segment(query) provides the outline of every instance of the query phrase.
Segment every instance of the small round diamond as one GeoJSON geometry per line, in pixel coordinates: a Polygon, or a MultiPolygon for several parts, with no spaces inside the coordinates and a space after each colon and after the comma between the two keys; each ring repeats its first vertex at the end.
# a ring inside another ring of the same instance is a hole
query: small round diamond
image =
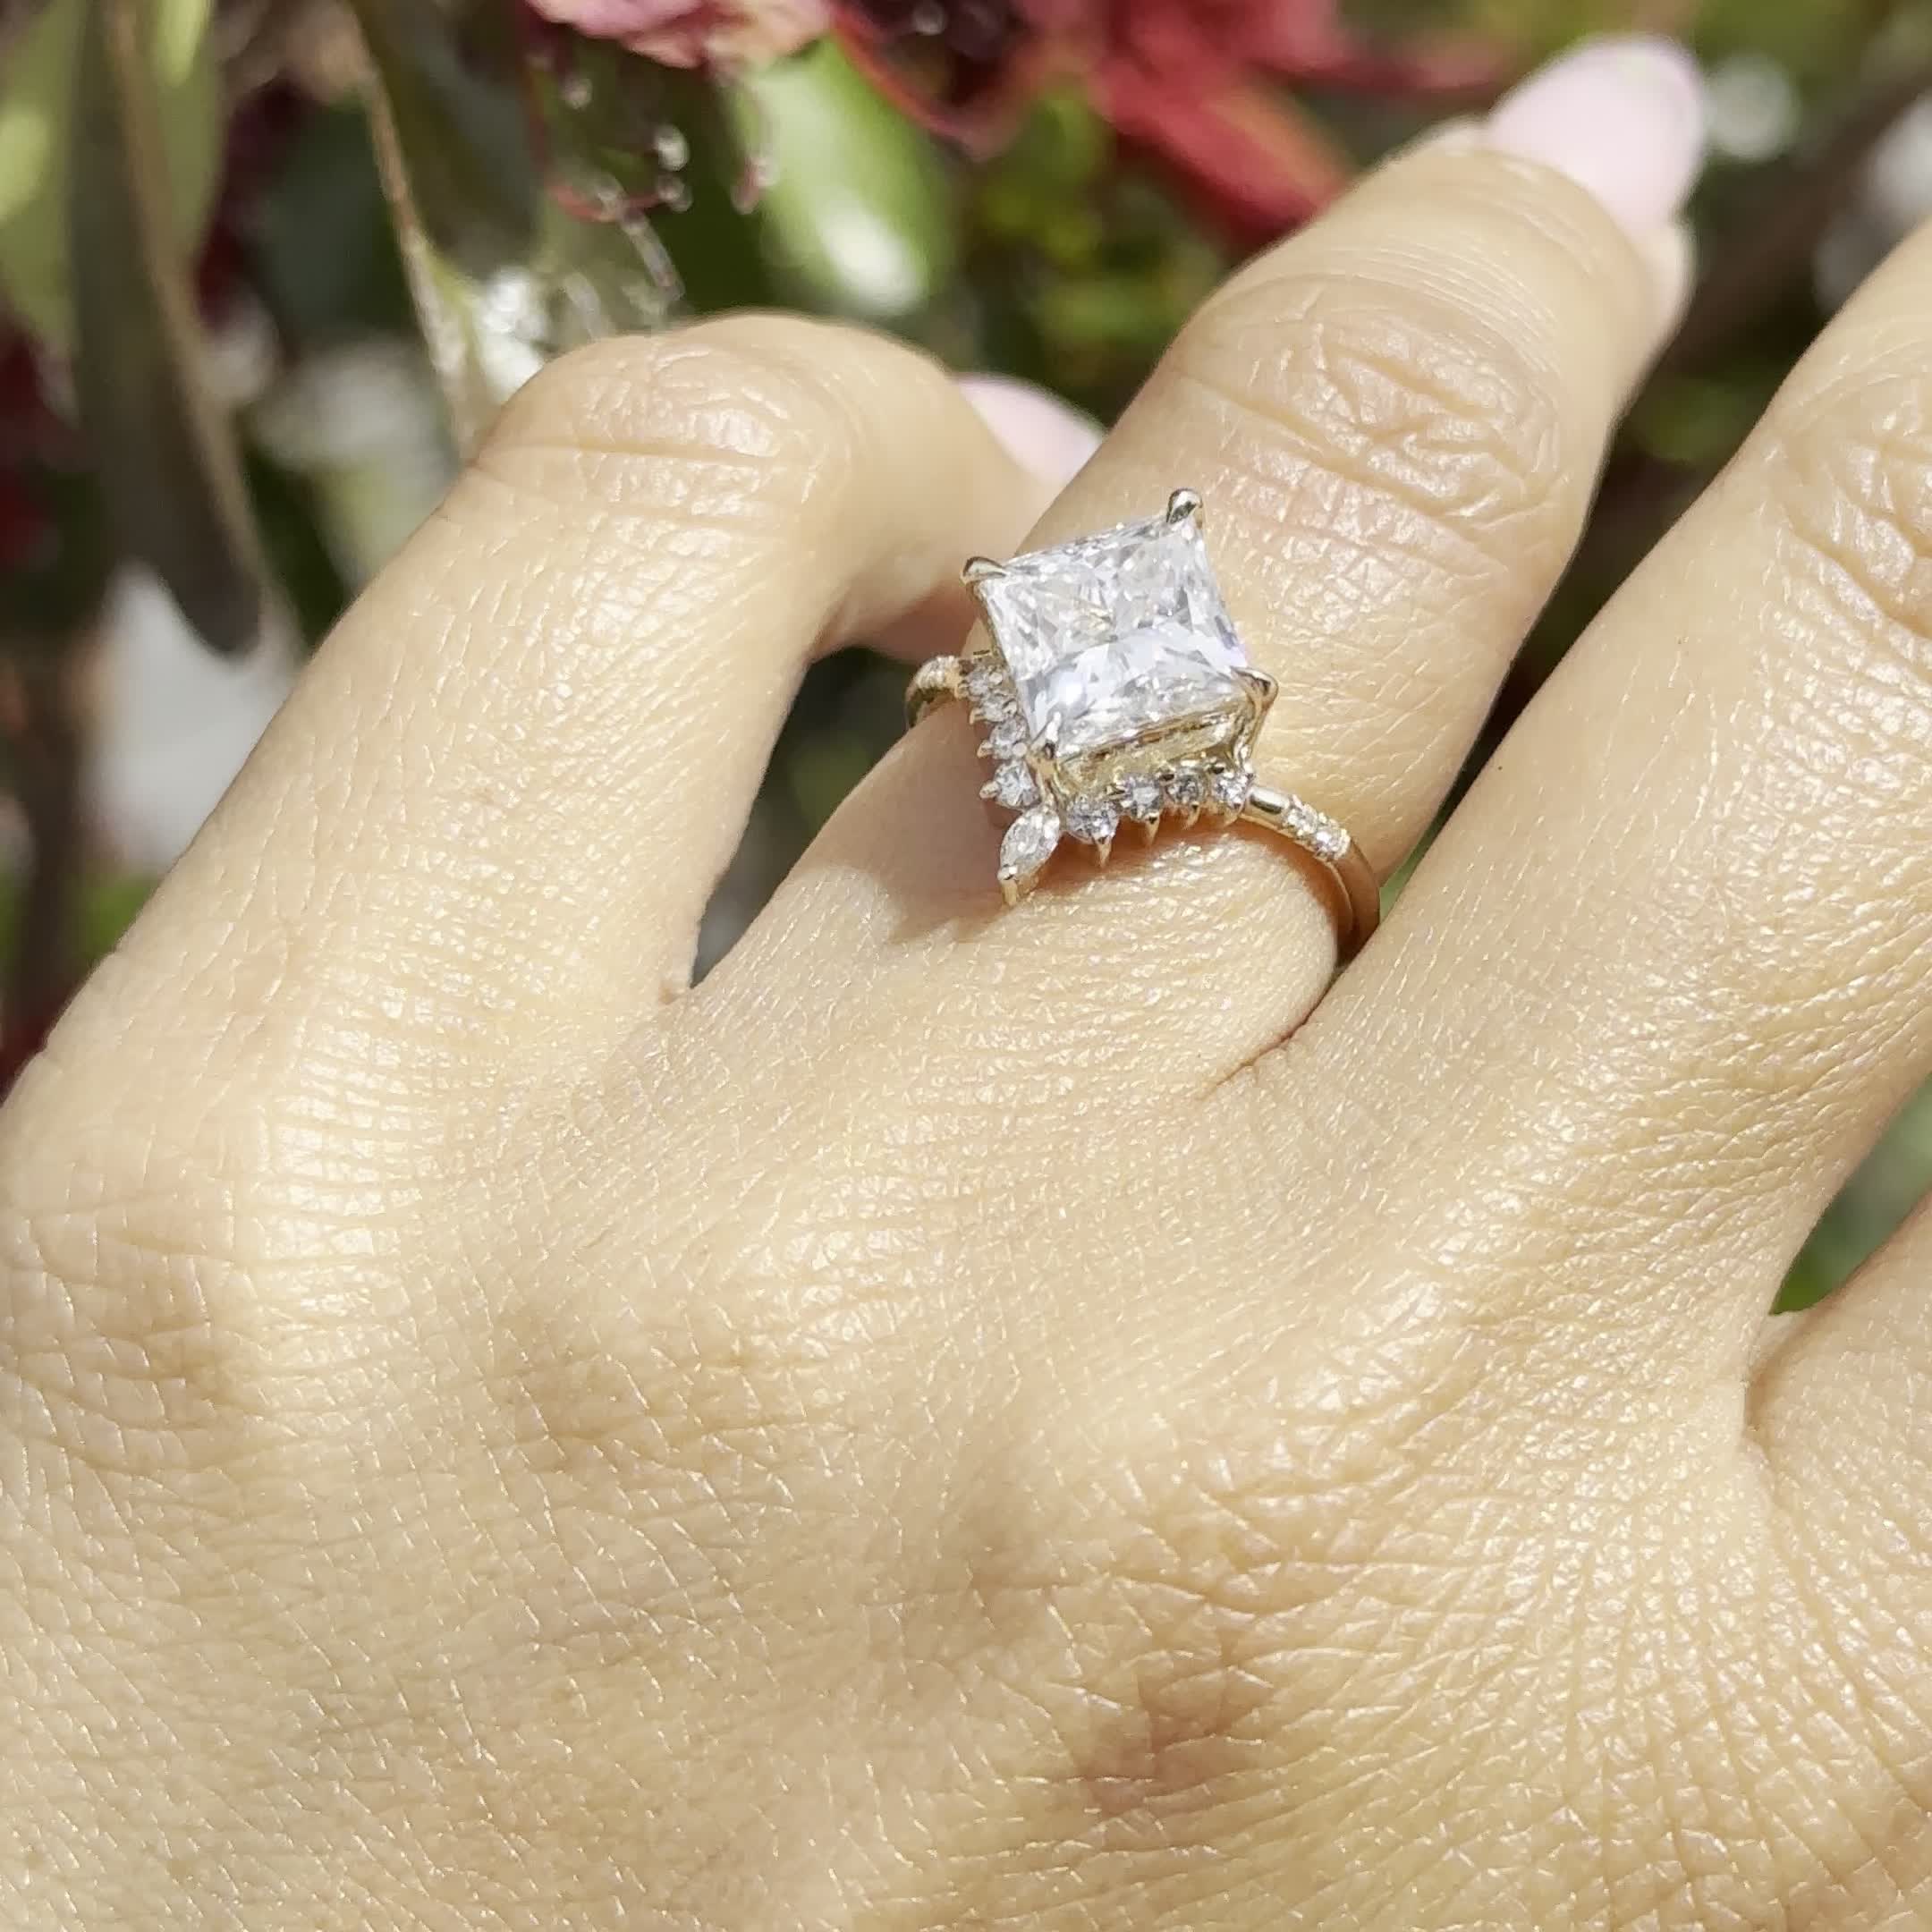
{"type": "Polygon", "coordinates": [[[1206,775],[1199,766],[1182,765],[1165,774],[1165,791],[1169,803],[1176,809],[1189,813],[1198,812],[1205,801],[1207,793],[1206,775]]]}
{"type": "Polygon", "coordinates": [[[1017,700],[1010,692],[996,689],[977,698],[972,702],[972,715],[984,721],[997,722],[1017,716],[1017,700]]]}
{"type": "Polygon", "coordinates": [[[967,696],[976,704],[982,704],[992,697],[1011,698],[1011,688],[1003,673],[988,658],[973,661],[964,674],[963,684],[967,696]]]}
{"type": "Polygon", "coordinates": [[[1026,750],[1026,735],[1023,724],[1015,716],[1000,720],[990,732],[984,749],[990,755],[1003,761],[1016,759],[1026,750]]]}
{"type": "Polygon", "coordinates": [[[1232,816],[1238,815],[1246,806],[1251,787],[1251,780],[1245,772],[1233,766],[1216,767],[1211,775],[1209,788],[1211,798],[1216,809],[1232,816]]]}
{"type": "Polygon", "coordinates": [[[1022,762],[1006,762],[998,767],[992,778],[982,789],[982,795],[1008,810],[1022,810],[1037,803],[1039,797],[1038,784],[1031,770],[1022,762]]]}
{"type": "Polygon", "coordinates": [[[1157,781],[1149,775],[1138,775],[1126,777],[1118,787],[1118,796],[1122,810],[1128,818],[1143,825],[1152,825],[1159,819],[1163,806],[1161,788],[1157,781]]]}
{"type": "Polygon", "coordinates": [[[1069,801],[1063,815],[1066,830],[1075,838],[1089,844],[1104,845],[1111,843],[1119,825],[1119,809],[1111,800],[1082,797],[1069,801]]]}

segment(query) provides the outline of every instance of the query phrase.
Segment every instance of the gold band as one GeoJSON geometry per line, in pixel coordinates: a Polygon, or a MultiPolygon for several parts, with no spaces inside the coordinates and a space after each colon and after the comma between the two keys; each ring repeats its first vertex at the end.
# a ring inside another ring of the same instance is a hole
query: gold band
{"type": "Polygon", "coordinates": [[[908,684],[904,702],[907,730],[915,729],[924,717],[936,708],[962,699],[962,662],[956,655],[932,658],[920,665],[908,684]]]}
{"type": "Polygon", "coordinates": [[[1253,787],[1241,818],[1278,833],[1309,854],[1323,869],[1339,898],[1335,909],[1339,956],[1343,963],[1352,958],[1376,930],[1380,919],[1380,888],[1375,872],[1353,838],[1334,820],[1315,810],[1295,795],[1259,785],[1253,787]]]}

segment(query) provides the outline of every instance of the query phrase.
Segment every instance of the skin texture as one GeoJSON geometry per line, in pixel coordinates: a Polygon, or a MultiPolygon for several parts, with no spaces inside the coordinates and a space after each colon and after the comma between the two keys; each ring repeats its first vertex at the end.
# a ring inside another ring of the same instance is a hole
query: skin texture
{"type": "Polygon", "coordinates": [[[861,784],[739,948],[688,991],[692,939],[806,657],[861,633],[919,653],[963,634],[958,557],[1090,529],[1197,486],[1235,617],[1281,687],[1264,761],[1350,824],[1385,869],[1421,834],[1575,535],[1605,436],[1661,325],[1654,266],[1583,191],[1548,170],[1452,142],[1398,161],[1209,306],[1100,452],[1050,509],[944,376],[900,348],[818,325],[750,317],[580,353],[531,386],[446,505],[332,638],[237,787],[0,1115],[0,1923],[23,1927],[912,1932],[912,1928],[1904,1928],[1932,1913],[1932,1368],[1923,1217],[1820,1313],[1770,1327],[1761,1312],[1815,1213],[1932,1060],[1932,242],[1908,244],[1801,369],[1753,442],[1571,656],[1430,852],[1384,932],[1335,987],[1324,903],[1278,843],[1177,836],[999,912],[965,721],[928,723],[861,784]]]}

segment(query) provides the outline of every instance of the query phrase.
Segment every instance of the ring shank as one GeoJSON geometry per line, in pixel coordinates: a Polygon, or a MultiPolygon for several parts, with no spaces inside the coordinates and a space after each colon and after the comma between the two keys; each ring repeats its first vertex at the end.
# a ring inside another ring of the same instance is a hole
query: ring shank
{"type": "Polygon", "coordinates": [[[1339,901],[1336,920],[1338,953],[1343,963],[1353,956],[1374,933],[1380,919],[1380,889],[1374,869],[1346,829],[1293,794],[1257,784],[1241,815],[1243,820],[1267,827],[1294,843],[1318,863],[1332,882],[1339,901]]]}

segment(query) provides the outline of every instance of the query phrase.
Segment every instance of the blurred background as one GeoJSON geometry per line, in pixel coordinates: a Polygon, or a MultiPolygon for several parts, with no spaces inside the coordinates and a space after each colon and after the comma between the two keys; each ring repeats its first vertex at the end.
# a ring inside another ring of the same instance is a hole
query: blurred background
{"type": "MultiPolygon", "coordinates": [[[[1377,157],[1444,115],[1479,109],[1536,60],[1589,33],[1636,27],[1684,37],[1707,73],[1716,152],[1697,206],[1703,271],[1685,324],[1629,420],[1572,572],[1504,694],[1485,752],[1637,557],[1727,458],[1795,358],[1856,282],[1932,205],[1932,0],[0,0],[0,1087],[195,830],[340,608],[429,509],[496,406],[547,359],[585,339],[753,302],[855,317],[920,342],[959,367],[1024,376],[1109,419],[1205,292],[1244,255],[1307,219],[1377,157]]],[[[902,674],[855,652],[811,674],[703,941],[715,959],[897,728],[902,674]]],[[[1827,1292],[1932,1181],[1932,1096],[1909,1111],[1822,1224],[1784,1291],[1792,1305],[1827,1292]]]]}

